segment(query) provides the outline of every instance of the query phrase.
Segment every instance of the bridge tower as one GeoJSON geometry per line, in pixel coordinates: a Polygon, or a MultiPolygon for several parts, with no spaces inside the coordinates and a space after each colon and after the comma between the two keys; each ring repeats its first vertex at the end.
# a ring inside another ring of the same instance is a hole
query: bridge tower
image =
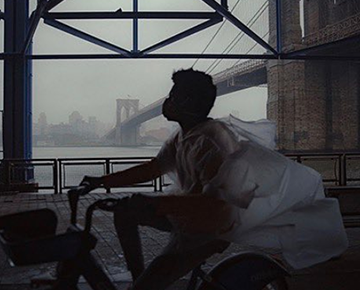
{"type": "Polygon", "coordinates": [[[117,112],[116,116],[115,139],[115,144],[123,146],[134,146],[139,144],[139,126],[129,126],[123,125],[123,122],[131,116],[139,111],[139,99],[117,99],[117,112]]]}
{"type": "MultiPolygon", "coordinates": [[[[359,65],[353,62],[307,61],[283,60],[279,61],[269,61],[267,66],[268,74],[268,101],[267,108],[268,118],[276,121],[278,126],[278,139],[279,149],[292,150],[349,150],[359,148],[360,143],[359,133],[360,105],[359,101],[360,91],[359,85],[360,73],[359,65]]],[[[318,1],[303,1],[304,21],[304,37],[300,23],[300,0],[282,0],[282,44],[284,53],[316,44],[320,44],[321,32],[328,27],[337,23],[350,16],[354,10],[350,8],[357,0],[337,1],[330,0],[318,1]]],[[[276,32],[275,1],[270,6],[270,41],[275,45],[276,32]]],[[[324,39],[323,43],[331,41],[331,39],[324,39]]]]}
{"type": "MultiPolygon", "coordinates": [[[[338,62],[320,61],[316,62],[306,61],[306,83],[310,98],[318,98],[320,102],[318,106],[322,113],[321,122],[322,147],[319,149],[340,150],[349,150],[359,148],[360,142],[359,133],[360,105],[359,101],[360,93],[360,67],[358,63],[354,62],[338,62]]],[[[349,19],[356,13],[360,13],[353,7],[359,7],[358,0],[327,0],[325,1],[304,1],[304,30],[305,34],[304,41],[306,45],[311,45],[317,39],[319,44],[336,40],[347,36],[346,28],[339,29],[339,24],[345,19],[349,19]],[[338,36],[328,32],[334,29],[341,32],[338,36]]],[[[344,47],[342,49],[346,50],[348,48],[344,47]]]]}
{"type": "MultiPolygon", "coordinates": [[[[268,91],[267,117],[277,122],[278,133],[277,138],[279,149],[295,150],[305,146],[308,129],[307,123],[304,114],[308,114],[304,110],[305,108],[299,104],[304,102],[306,106],[304,88],[305,76],[304,72],[305,68],[304,62],[289,60],[276,60],[267,62],[268,91]]],[[[281,23],[282,41],[281,45],[284,52],[288,52],[294,50],[302,48],[302,32],[300,24],[300,17],[299,0],[281,0],[281,6],[282,16],[281,23]]],[[[269,6],[270,44],[276,48],[277,17],[276,12],[276,1],[270,1],[269,6]]]]}

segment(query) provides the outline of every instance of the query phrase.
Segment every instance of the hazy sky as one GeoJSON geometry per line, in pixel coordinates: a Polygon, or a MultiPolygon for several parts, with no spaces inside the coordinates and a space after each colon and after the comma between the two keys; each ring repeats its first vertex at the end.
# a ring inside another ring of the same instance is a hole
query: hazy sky
{"type": "MultiPolygon", "coordinates": [[[[196,60],[80,60],[76,61],[62,60],[42,60],[34,61],[33,98],[33,114],[35,122],[41,112],[45,112],[49,123],[68,122],[68,115],[76,109],[86,118],[92,115],[105,122],[115,122],[116,98],[139,98],[142,106],[148,105],[167,94],[172,85],[171,74],[178,69],[191,67],[196,60]]],[[[41,22],[34,38],[34,54],[73,53],[113,53],[48,26],[41,22]]],[[[255,88],[230,94],[219,98],[212,113],[213,116],[222,116],[234,111],[239,111],[240,117],[246,120],[252,120],[266,117],[267,88],[255,88]]],[[[132,48],[132,21],[121,20],[103,21],[70,21],[64,22],[127,49],[132,48]]],[[[173,21],[159,20],[157,21],[141,21],[139,27],[140,48],[144,48],[203,21],[173,21]]],[[[66,0],[53,11],[115,11],[121,7],[125,11],[131,11],[132,0],[66,0]]],[[[206,52],[222,53],[235,37],[241,40],[233,47],[232,53],[247,53],[255,44],[248,37],[239,35],[239,30],[226,22],[206,52]]],[[[162,11],[211,11],[201,0],[139,0],[139,6],[141,11],[162,11]]],[[[221,24],[159,51],[165,52],[201,53],[221,24]]],[[[240,0],[234,12],[244,23],[248,23],[267,0],[240,0]]],[[[268,28],[266,11],[252,28],[265,39],[268,28]]],[[[222,61],[210,74],[216,73],[226,68],[233,66],[236,61],[222,61]]],[[[214,60],[201,60],[193,67],[199,70],[207,70],[214,60]]],[[[3,52],[3,23],[0,21],[0,48],[3,52]]],[[[263,48],[255,46],[250,53],[263,53],[263,48]]],[[[239,0],[231,0],[229,4],[231,10],[239,0]]],[[[4,9],[3,0],[0,0],[0,9],[4,9]]],[[[37,1],[30,0],[33,7],[37,1]]],[[[2,96],[3,80],[0,88],[2,96]]],[[[2,65],[0,71],[2,81],[2,65]]]]}

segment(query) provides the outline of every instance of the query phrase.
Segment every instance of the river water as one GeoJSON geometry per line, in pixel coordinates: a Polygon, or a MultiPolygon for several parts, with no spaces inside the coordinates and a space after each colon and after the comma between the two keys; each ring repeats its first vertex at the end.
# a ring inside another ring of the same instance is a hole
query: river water
{"type": "Polygon", "coordinates": [[[156,156],[161,146],[144,146],[140,147],[33,147],[33,158],[77,158],[108,157],[149,157],[156,156]]]}

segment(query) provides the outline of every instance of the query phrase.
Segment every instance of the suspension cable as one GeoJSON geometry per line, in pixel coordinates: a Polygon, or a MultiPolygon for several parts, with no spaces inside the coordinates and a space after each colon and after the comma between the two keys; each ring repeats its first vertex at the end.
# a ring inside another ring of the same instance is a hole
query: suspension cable
{"type": "MultiPolygon", "coordinates": [[[[218,34],[225,24],[227,20],[225,19],[210,40],[201,53],[202,56],[214,40],[215,38],[218,34]]],[[[232,13],[236,8],[237,6],[243,0],[238,0],[234,6],[231,10],[232,13]]],[[[195,66],[200,59],[196,59],[192,66],[192,69],[195,66]]]]}
{"type": "MultiPolygon", "coordinates": [[[[264,2],[263,4],[257,12],[246,24],[250,29],[266,10],[268,6],[268,2],[264,2]]],[[[246,34],[242,31],[241,30],[223,51],[222,53],[225,54],[229,53],[235,46],[245,35],[246,34]]],[[[207,68],[206,73],[210,74],[223,60],[224,59],[217,59],[207,68]]],[[[255,43],[256,47],[257,43],[255,43]]]]}

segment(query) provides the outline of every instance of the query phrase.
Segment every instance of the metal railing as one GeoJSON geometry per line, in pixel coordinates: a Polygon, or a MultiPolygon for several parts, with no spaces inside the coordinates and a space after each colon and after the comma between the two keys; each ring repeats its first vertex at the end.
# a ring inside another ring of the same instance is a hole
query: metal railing
{"type": "MultiPolygon", "coordinates": [[[[55,194],[59,193],[63,193],[63,190],[68,189],[79,184],[84,175],[89,175],[98,176],[115,172],[151,160],[153,157],[114,157],[110,158],[71,158],[49,159],[31,159],[27,160],[21,159],[12,159],[0,160],[0,185],[6,186],[19,184],[18,180],[23,178],[26,173],[28,179],[33,179],[33,183],[37,190],[53,190],[55,194]],[[45,167],[49,168],[45,172],[45,167]]],[[[167,185],[163,178],[158,178],[149,182],[127,186],[134,188],[153,188],[154,191],[162,191],[163,186],[167,185]]]]}
{"type": "MultiPolygon", "coordinates": [[[[301,163],[310,167],[318,171],[322,175],[324,184],[327,185],[332,185],[330,184],[341,186],[346,185],[347,181],[346,170],[346,153],[297,153],[295,154],[286,154],[284,155],[295,161],[301,163]]],[[[360,154],[358,154],[358,155],[360,159],[360,154]]]]}
{"type": "MultiPolygon", "coordinates": [[[[78,185],[84,175],[88,175],[99,176],[105,174],[110,174],[150,160],[153,157],[108,157],[104,158],[70,158],[48,159],[35,159],[25,160],[21,159],[5,160],[0,160],[0,181],[3,185],[16,184],[20,172],[25,172],[29,176],[33,175],[38,190],[53,190],[55,194],[60,193],[69,188],[78,185]]],[[[322,175],[325,186],[360,186],[360,153],[298,153],[284,155],[295,161],[313,168],[322,175]]],[[[161,191],[170,183],[163,176],[150,182],[132,185],[128,187],[137,188],[151,188],[155,191],[161,191]]]]}
{"type": "MultiPolygon", "coordinates": [[[[58,159],[58,164],[59,172],[58,176],[59,180],[59,192],[62,193],[63,189],[67,189],[79,183],[84,175],[98,175],[110,174],[123,169],[146,162],[152,159],[152,157],[113,157],[111,158],[64,158],[58,159]],[[77,178],[72,177],[72,182],[66,182],[69,178],[68,174],[71,169],[69,168],[76,168],[82,167],[85,169],[80,171],[76,171],[78,174],[77,178]],[[96,171],[94,167],[98,167],[98,170],[96,171]]],[[[127,187],[153,187],[154,191],[160,191],[162,187],[160,178],[156,179],[146,183],[137,184],[127,187]]]]}
{"type": "MultiPolygon", "coordinates": [[[[31,159],[27,160],[21,159],[4,159],[0,161],[0,181],[3,185],[7,186],[11,185],[15,185],[20,182],[19,179],[23,180],[25,174],[27,179],[33,179],[34,175],[38,175],[36,171],[40,168],[49,167],[52,169],[50,174],[51,178],[51,182],[46,185],[37,185],[36,188],[42,190],[50,189],[54,190],[54,193],[58,193],[58,164],[57,159],[31,159]]],[[[46,181],[50,181],[48,177],[47,175],[46,181]]]]}

